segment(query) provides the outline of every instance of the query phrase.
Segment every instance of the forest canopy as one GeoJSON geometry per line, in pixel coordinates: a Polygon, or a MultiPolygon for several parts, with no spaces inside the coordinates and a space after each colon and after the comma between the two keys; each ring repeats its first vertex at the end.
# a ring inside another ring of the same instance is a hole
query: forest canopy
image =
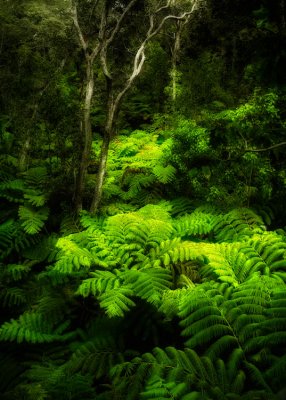
{"type": "Polygon", "coordinates": [[[3,400],[120,400],[156,399],[197,400],[281,400],[285,398],[286,352],[286,83],[286,4],[284,0],[97,0],[2,0],[0,4],[0,309],[0,390],[3,400]]]}

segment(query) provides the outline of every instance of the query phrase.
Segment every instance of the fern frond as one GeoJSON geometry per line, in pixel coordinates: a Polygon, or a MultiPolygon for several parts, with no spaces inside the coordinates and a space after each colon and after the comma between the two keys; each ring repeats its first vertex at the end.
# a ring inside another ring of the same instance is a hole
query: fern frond
{"type": "Polygon", "coordinates": [[[38,242],[31,245],[23,250],[22,251],[23,256],[29,260],[41,262],[46,261],[49,263],[56,261],[58,255],[60,250],[56,246],[58,241],[58,237],[55,233],[51,235],[46,237],[40,237],[38,242]]]}
{"type": "Polygon", "coordinates": [[[182,237],[193,236],[203,236],[211,234],[216,224],[221,220],[221,216],[217,215],[214,210],[209,210],[204,207],[198,207],[192,214],[181,217],[175,220],[174,223],[175,230],[178,236],[182,237]]]}
{"type": "Polygon", "coordinates": [[[171,207],[172,207],[171,211],[171,215],[174,217],[180,217],[186,214],[191,214],[194,210],[195,207],[194,206],[192,202],[187,198],[183,197],[179,197],[170,201],[171,207]]]}
{"type": "Polygon", "coordinates": [[[23,265],[13,264],[9,264],[3,268],[3,277],[5,280],[5,281],[9,283],[9,282],[21,280],[26,274],[30,271],[31,267],[30,265],[23,265]]]}
{"type": "Polygon", "coordinates": [[[250,237],[255,233],[263,233],[266,229],[262,219],[253,211],[249,209],[243,208],[238,209],[234,209],[224,216],[221,219],[214,227],[215,236],[218,241],[237,241],[244,240],[250,237]]]}
{"type": "Polygon", "coordinates": [[[44,224],[48,217],[49,213],[49,209],[45,207],[43,207],[39,209],[34,208],[25,206],[21,206],[20,205],[18,215],[19,213],[19,218],[24,229],[27,234],[33,235],[39,232],[40,232],[44,225],[44,224]]]}
{"type": "Polygon", "coordinates": [[[247,265],[250,275],[258,271],[266,275],[275,274],[286,269],[286,265],[284,256],[286,248],[286,244],[285,241],[281,240],[281,236],[277,235],[269,234],[263,235],[257,235],[251,239],[242,247],[241,251],[248,257],[247,265]]]}
{"type": "Polygon", "coordinates": [[[11,287],[13,288],[7,288],[3,289],[0,293],[0,297],[2,305],[5,307],[19,306],[20,305],[26,303],[27,299],[26,298],[26,294],[24,290],[16,287],[11,287]]]}
{"type": "Polygon", "coordinates": [[[170,183],[174,178],[176,173],[176,169],[171,165],[168,165],[165,167],[161,165],[158,165],[154,166],[152,171],[158,180],[160,182],[164,184],[170,183]]]}
{"type": "Polygon", "coordinates": [[[33,206],[38,207],[42,207],[46,203],[47,199],[45,194],[38,190],[27,189],[24,194],[24,199],[33,206]]]}
{"type": "Polygon", "coordinates": [[[103,217],[99,216],[93,216],[88,213],[89,212],[83,211],[80,214],[80,223],[84,228],[89,230],[91,233],[98,230],[102,228],[105,221],[105,220],[103,217]]]}
{"type": "Polygon", "coordinates": [[[1,249],[0,255],[0,259],[4,258],[5,254],[9,254],[13,247],[12,242],[13,244],[13,239],[16,228],[15,227],[15,223],[13,219],[9,219],[2,224],[0,226],[0,251],[1,249]]]}
{"type": "Polygon", "coordinates": [[[91,294],[94,296],[96,296],[106,292],[106,291],[114,289],[119,288],[121,284],[121,282],[118,276],[109,271],[98,271],[90,274],[94,277],[85,280],[82,282],[77,291],[76,294],[82,295],[83,297],[87,297],[91,294]]]}
{"type": "Polygon", "coordinates": [[[166,349],[156,348],[150,353],[146,353],[141,357],[136,357],[130,362],[126,362],[116,366],[112,370],[112,376],[116,376],[116,379],[125,382],[127,394],[134,383],[138,392],[136,397],[136,391],[131,398],[137,398],[140,391],[142,398],[158,398],[199,399],[217,399],[227,398],[231,399],[240,398],[234,394],[240,395],[243,392],[245,376],[241,370],[236,371],[235,378],[231,381],[226,365],[222,360],[218,360],[214,363],[206,357],[199,357],[197,353],[191,349],[179,350],[173,347],[167,347],[166,349]],[[204,394],[199,396],[203,389],[204,394]],[[145,386],[144,390],[140,389],[145,386]]]}
{"type": "Polygon", "coordinates": [[[109,318],[118,316],[123,317],[125,312],[129,311],[131,307],[135,306],[135,303],[129,298],[135,295],[132,289],[127,287],[118,287],[120,288],[111,289],[106,291],[101,295],[99,297],[100,306],[104,309],[109,318]]]}
{"type": "Polygon", "coordinates": [[[74,233],[78,233],[81,230],[80,227],[79,221],[77,216],[70,214],[72,215],[66,214],[68,215],[64,215],[63,219],[61,221],[60,227],[60,231],[63,236],[67,236],[74,233]]]}
{"type": "Polygon", "coordinates": [[[247,277],[247,272],[245,272],[244,267],[246,260],[243,254],[239,251],[240,245],[238,244],[217,244],[209,247],[206,255],[208,259],[208,263],[201,268],[201,273],[204,278],[213,279],[229,283],[236,286],[241,282],[247,277]]]}
{"type": "Polygon", "coordinates": [[[57,340],[61,340],[65,337],[60,334],[67,327],[65,322],[64,325],[57,327],[58,331],[54,330],[50,323],[45,319],[43,315],[34,313],[25,313],[19,317],[19,320],[15,320],[13,319],[9,322],[5,322],[0,328],[0,340],[5,341],[16,341],[20,343],[24,341],[31,343],[40,343],[51,342],[57,340]]]}
{"type": "Polygon", "coordinates": [[[123,276],[123,278],[127,284],[131,284],[133,290],[136,295],[137,296],[148,301],[149,303],[159,305],[163,291],[169,289],[171,285],[171,276],[170,272],[165,270],[161,268],[146,268],[144,269],[127,271],[123,276]]]}
{"type": "Polygon", "coordinates": [[[119,352],[114,343],[114,342],[109,340],[103,344],[99,344],[92,341],[89,341],[81,345],[73,354],[71,358],[68,362],[66,367],[68,371],[75,372],[79,371],[84,374],[89,374],[94,376],[98,379],[103,376],[107,376],[110,369],[116,365],[116,364],[124,362],[124,358],[123,354],[119,352]]]}
{"type": "Polygon", "coordinates": [[[249,362],[245,361],[244,360],[244,364],[251,378],[252,382],[256,384],[258,387],[262,388],[267,392],[270,394],[273,394],[272,390],[266,382],[260,370],[253,364],[249,362]]]}
{"type": "Polygon", "coordinates": [[[282,386],[284,383],[286,367],[286,355],[283,355],[282,357],[276,360],[270,368],[266,371],[264,375],[265,379],[269,382],[270,385],[273,380],[274,380],[282,386]]]}
{"type": "Polygon", "coordinates": [[[59,271],[63,273],[71,273],[75,270],[76,271],[89,268],[94,260],[92,255],[86,248],[82,248],[72,239],[76,239],[76,235],[72,235],[68,237],[59,238],[56,245],[61,251],[59,255],[59,259],[56,263],[54,268],[59,271]]]}
{"type": "Polygon", "coordinates": [[[164,204],[162,205],[157,205],[149,204],[137,210],[137,215],[141,216],[146,220],[157,220],[165,222],[171,222],[171,218],[169,212],[169,211],[164,204]]]}
{"type": "Polygon", "coordinates": [[[44,167],[33,167],[35,168],[31,168],[25,172],[23,174],[26,184],[33,187],[41,189],[44,188],[46,183],[48,179],[48,173],[46,168],[44,167]]]}

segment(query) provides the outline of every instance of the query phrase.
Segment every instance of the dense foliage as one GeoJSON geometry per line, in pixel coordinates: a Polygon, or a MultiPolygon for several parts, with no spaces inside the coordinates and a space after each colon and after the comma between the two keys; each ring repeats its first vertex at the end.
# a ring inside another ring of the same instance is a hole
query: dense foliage
{"type": "Polygon", "coordinates": [[[216,400],[233,399],[281,400],[285,398],[286,350],[286,135],[285,74],[286,4],[269,0],[241,1],[123,1],[7,0],[0,3],[0,357],[0,392],[3,400],[140,399],[216,400]],[[173,16],[152,36],[147,36],[170,12],[173,16]],[[94,87],[89,109],[86,97],[91,81],[94,87]],[[89,60],[96,45],[100,51],[91,65],[89,60]],[[100,197],[96,208],[90,207],[96,195],[100,197]],[[136,62],[143,60],[140,71],[136,62]]]}

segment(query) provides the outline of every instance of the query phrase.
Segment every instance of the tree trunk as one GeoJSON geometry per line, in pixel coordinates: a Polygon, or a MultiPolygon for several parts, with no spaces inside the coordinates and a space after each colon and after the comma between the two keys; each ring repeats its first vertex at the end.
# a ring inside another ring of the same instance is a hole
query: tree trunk
{"type": "MultiPolygon", "coordinates": [[[[127,93],[133,85],[135,80],[142,70],[145,60],[145,50],[147,45],[153,37],[157,35],[162,29],[166,21],[170,19],[174,19],[179,21],[184,20],[182,24],[178,23],[178,33],[176,40],[174,51],[174,58],[175,68],[180,47],[181,32],[183,27],[188,21],[190,16],[196,9],[198,0],[194,0],[191,10],[178,16],[174,15],[169,15],[162,17],[159,23],[155,25],[155,15],[165,9],[170,8],[171,2],[169,1],[163,6],[159,7],[154,13],[150,15],[150,25],[145,37],[142,41],[135,54],[133,62],[133,68],[122,89],[115,95],[113,88],[113,79],[108,68],[107,52],[108,48],[119,29],[122,20],[131,7],[135,4],[136,0],[131,0],[123,12],[109,38],[106,38],[107,8],[103,14],[100,32],[101,44],[98,48],[100,52],[100,58],[102,70],[106,78],[108,98],[107,109],[107,119],[105,127],[105,134],[103,140],[101,151],[99,168],[95,190],[90,209],[90,212],[93,214],[97,212],[101,199],[104,179],[106,170],[107,159],[110,141],[114,135],[114,128],[116,125],[118,115],[122,101],[127,93]]],[[[84,50],[86,48],[86,44],[80,31],[81,42],[84,50]]],[[[174,85],[175,94],[177,82],[175,80],[174,85]]],[[[109,4],[105,3],[107,7],[109,4]]]]}
{"type": "Polygon", "coordinates": [[[94,88],[94,76],[92,64],[88,58],[86,68],[85,96],[83,111],[82,122],[82,150],[80,164],[77,175],[76,182],[74,198],[74,205],[76,212],[82,211],[82,203],[83,195],[85,184],[85,179],[89,163],[92,141],[91,116],[91,105],[94,88]]]}
{"type": "Polygon", "coordinates": [[[177,65],[179,58],[180,51],[181,45],[181,38],[182,28],[183,26],[182,21],[178,21],[177,24],[177,29],[175,33],[175,39],[172,54],[172,69],[171,73],[172,83],[172,101],[174,112],[175,110],[175,104],[177,96],[177,84],[178,86],[177,77],[178,73],[177,69],[177,65]]]}
{"type": "Polygon", "coordinates": [[[108,133],[106,132],[104,136],[101,148],[100,160],[99,165],[99,169],[97,177],[96,185],[94,194],[91,205],[90,210],[91,213],[94,214],[97,212],[100,202],[101,202],[103,186],[104,179],[106,172],[106,167],[108,155],[109,146],[110,142],[110,137],[108,133]]]}
{"type": "Polygon", "coordinates": [[[28,130],[27,136],[21,150],[19,158],[18,165],[20,172],[24,172],[27,168],[29,151],[30,149],[30,144],[31,140],[30,133],[28,130]]]}

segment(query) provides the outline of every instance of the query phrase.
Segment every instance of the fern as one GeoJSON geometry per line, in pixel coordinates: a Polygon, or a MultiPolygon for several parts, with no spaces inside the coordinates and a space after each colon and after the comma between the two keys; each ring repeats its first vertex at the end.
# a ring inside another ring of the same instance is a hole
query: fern
{"type": "Polygon", "coordinates": [[[236,368],[234,380],[228,372],[228,367],[221,359],[214,363],[208,357],[199,357],[195,351],[188,349],[183,350],[178,350],[172,347],[168,347],[164,350],[160,348],[155,348],[152,353],[146,353],[141,358],[137,357],[130,362],[126,362],[113,368],[112,373],[121,383],[125,381],[125,389],[129,399],[138,398],[139,393],[143,399],[147,398],[166,399],[172,398],[179,399],[210,399],[239,398],[243,392],[245,379],[245,374],[240,370],[236,368]]]}
{"type": "Polygon", "coordinates": [[[54,329],[53,328],[48,321],[45,320],[44,316],[40,314],[30,313],[25,313],[19,317],[19,320],[12,320],[3,324],[0,329],[0,340],[7,341],[16,341],[20,343],[24,341],[31,343],[42,343],[62,340],[69,336],[61,335],[61,334],[67,327],[70,323],[68,321],[54,329]]]}
{"type": "Polygon", "coordinates": [[[267,234],[263,235],[255,236],[246,243],[242,248],[242,252],[247,255],[249,259],[247,262],[247,268],[249,269],[249,273],[252,274],[256,272],[259,272],[265,275],[272,275],[278,278],[281,278],[285,283],[286,276],[285,272],[286,264],[285,256],[286,244],[279,235],[271,234],[267,234]]]}
{"type": "Polygon", "coordinates": [[[26,184],[33,188],[42,189],[44,188],[47,182],[48,178],[48,173],[46,168],[44,167],[33,167],[35,168],[31,168],[25,172],[23,174],[26,184]]]}
{"type": "MultiPolygon", "coordinates": [[[[81,398],[93,399],[95,395],[95,391],[92,385],[92,377],[89,375],[83,375],[79,373],[76,373],[72,375],[65,370],[64,366],[58,366],[52,363],[45,362],[41,365],[33,365],[31,369],[25,373],[26,380],[35,382],[35,389],[40,389],[43,393],[47,393],[54,398],[59,397],[74,400],[81,398]]],[[[23,385],[19,387],[24,393],[28,386],[23,385]]],[[[35,397],[36,400],[40,397],[35,397]]]]}
{"type": "Polygon", "coordinates": [[[94,296],[100,295],[106,291],[118,288],[121,284],[121,280],[118,277],[118,273],[117,275],[109,271],[98,271],[90,274],[94,277],[82,281],[82,282],[77,291],[77,294],[82,295],[84,298],[92,294],[94,296]]]}
{"type": "Polygon", "coordinates": [[[98,379],[104,376],[108,376],[109,370],[117,364],[124,361],[124,356],[118,349],[118,348],[112,339],[108,335],[106,332],[107,338],[103,343],[99,343],[95,340],[96,341],[88,341],[81,345],[79,347],[73,354],[66,366],[66,370],[73,373],[79,371],[84,374],[89,374],[94,376],[98,379]]]}
{"type": "MultiPolygon", "coordinates": [[[[240,250],[240,244],[235,243],[233,244],[217,244],[209,247],[208,251],[205,254],[208,260],[207,264],[201,268],[201,273],[203,278],[212,279],[233,284],[235,286],[247,279],[251,274],[247,267],[246,262],[247,260],[245,256],[240,250]]],[[[202,250],[203,248],[206,246],[202,246],[202,250]]]]}
{"type": "Polygon", "coordinates": [[[24,180],[20,179],[14,179],[6,182],[1,183],[0,186],[0,197],[4,198],[10,202],[13,203],[22,203],[23,201],[23,192],[25,192],[26,188],[26,186],[24,180]]]}
{"type": "Polygon", "coordinates": [[[101,295],[99,297],[100,306],[105,310],[106,314],[110,317],[117,317],[115,316],[123,317],[125,312],[129,311],[131,307],[135,306],[135,303],[129,298],[135,295],[132,289],[127,287],[119,287],[121,288],[111,289],[106,291],[101,295]]]}
{"type": "Polygon", "coordinates": [[[31,267],[32,266],[28,264],[24,265],[13,264],[9,264],[2,268],[3,278],[4,278],[6,282],[16,281],[20,280],[30,271],[31,267]]]}
{"type": "Polygon", "coordinates": [[[33,235],[41,231],[47,218],[48,218],[49,212],[48,208],[44,207],[37,209],[30,207],[24,206],[20,206],[19,209],[19,218],[24,229],[26,233],[33,235]]]}
{"type": "Polygon", "coordinates": [[[217,241],[236,241],[243,240],[250,237],[256,233],[262,233],[266,229],[262,219],[250,209],[242,208],[240,209],[234,209],[224,216],[222,218],[214,227],[215,236],[217,241]]]}
{"type": "Polygon", "coordinates": [[[153,304],[159,305],[161,298],[163,292],[168,289],[171,285],[170,279],[171,277],[170,273],[160,268],[148,268],[144,269],[140,269],[140,271],[131,270],[123,274],[123,278],[127,284],[131,284],[132,289],[137,296],[153,304]]]}
{"type": "Polygon", "coordinates": [[[152,171],[159,181],[160,182],[164,184],[170,183],[175,177],[176,171],[176,170],[172,165],[168,165],[165,167],[161,165],[155,165],[157,166],[153,167],[153,171],[152,171]]]}
{"type": "MultiPolygon", "coordinates": [[[[0,268],[2,305],[14,318],[3,323],[0,329],[0,338],[4,346],[9,342],[28,343],[31,349],[43,348],[46,355],[55,343],[61,344],[64,354],[53,361],[42,353],[24,378],[40,384],[45,394],[62,393],[73,379],[88,387],[90,375],[94,377],[99,399],[124,398],[132,400],[154,398],[186,400],[191,399],[206,399],[211,400],[260,398],[273,399],[280,388],[285,366],[284,354],[286,350],[285,239],[279,233],[267,232],[259,216],[244,209],[233,210],[225,216],[209,205],[193,210],[190,203],[180,200],[174,209],[172,201],[143,207],[136,211],[129,211],[106,217],[92,217],[86,212],[81,215],[80,222],[67,219],[66,236],[27,234],[19,223],[13,219],[2,226],[4,256],[1,261],[0,268]],[[174,346],[180,345],[183,338],[187,349],[179,350],[174,346]]],[[[15,391],[22,389],[25,382],[15,385],[15,391]]]]}
{"type": "Polygon", "coordinates": [[[0,226],[0,247],[1,251],[0,255],[0,259],[4,259],[5,255],[9,254],[12,250],[13,246],[13,240],[16,228],[15,224],[13,219],[9,219],[2,224],[0,226]]]}
{"type": "Polygon", "coordinates": [[[13,219],[10,219],[0,225],[0,260],[4,260],[10,255],[14,253],[19,253],[28,248],[35,245],[39,242],[40,238],[37,234],[31,235],[27,234],[24,230],[21,224],[13,219]]]}
{"type": "Polygon", "coordinates": [[[33,206],[39,207],[44,206],[47,200],[46,195],[41,192],[37,190],[26,190],[25,194],[24,195],[24,199],[33,206]]]}
{"type": "Polygon", "coordinates": [[[59,260],[55,263],[55,269],[63,273],[71,273],[74,271],[78,271],[82,269],[86,269],[90,267],[93,260],[92,256],[88,250],[77,245],[77,243],[70,238],[61,238],[58,240],[56,245],[61,251],[58,256],[59,260]]]}
{"type": "Polygon", "coordinates": [[[218,215],[214,209],[208,209],[204,207],[199,207],[190,215],[186,215],[177,219],[174,224],[177,235],[181,237],[204,236],[209,235],[213,232],[214,228],[219,222],[221,220],[221,216],[218,215]]]}
{"type": "Polygon", "coordinates": [[[3,307],[7,307],[18,306],[26,303],[27,299],[26,300],[26,295],[24,290],[16,287],[10,287],[12,288],[7,288],[3,289],[0,293],[0,297],[1,301],[3,307]]]}
{"type": "Polygon", "coordinates": [[[180,197],[170,201],[171,209],[171,215],[174,217],[180,217],[186,214],[191,214],[194,210],[195,207],[194,206],[190,199],[189,199],[185,197],[180,197]]]}

